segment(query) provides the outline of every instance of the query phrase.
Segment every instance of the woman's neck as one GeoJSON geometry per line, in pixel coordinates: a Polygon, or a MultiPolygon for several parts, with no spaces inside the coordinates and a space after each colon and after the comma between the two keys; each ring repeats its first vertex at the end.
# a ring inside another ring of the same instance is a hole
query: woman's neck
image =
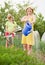
{"type": "Polygon", "coordinates": [[[12,20],[8,20],[11,22],[12,22],[12,20]]]}

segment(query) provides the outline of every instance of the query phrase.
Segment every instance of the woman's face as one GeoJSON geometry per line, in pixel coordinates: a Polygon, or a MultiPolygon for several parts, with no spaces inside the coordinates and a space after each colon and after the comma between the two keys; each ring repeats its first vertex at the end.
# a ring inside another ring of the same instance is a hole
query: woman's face
{"type": "Polygon", "coordinates": [[[13,22],[13,18],[12,17],[8,19],[10,22],[13,22]]]}
{"type": "Polygon", "coordinates": [[[9,20],[13,22],[15,20],[12,18],[9,20]]]}
{"type": "Polygon", "coordinates": [[[33,12],[34,11],[30,8],[29,8],[26,10],[27,14],[27,15],[31,15],[33,12]]]}

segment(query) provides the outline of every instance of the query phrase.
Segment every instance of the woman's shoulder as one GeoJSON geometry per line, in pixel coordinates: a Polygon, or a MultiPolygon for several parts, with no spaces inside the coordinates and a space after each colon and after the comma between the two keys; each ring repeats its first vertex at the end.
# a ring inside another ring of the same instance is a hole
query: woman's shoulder
{"type": "Polygon", "coordinates": [[[16,24],[16,21],[14,21],[14,24],[16,24]]]}
{"type": "Polygon", "coordinates": [[[5,24],[9,23],[8,22],[7,20],[5,24]]]}
{"type": "Polygon", "coordinates": [[[14,25],[17,26],[16,20],[15,22],[14,20],[14,25]]]}
{"type": "Polygon", "coordinates": [[[8,21],[4,24],[7,25],[9,24],[9,21],[8,21]]]}

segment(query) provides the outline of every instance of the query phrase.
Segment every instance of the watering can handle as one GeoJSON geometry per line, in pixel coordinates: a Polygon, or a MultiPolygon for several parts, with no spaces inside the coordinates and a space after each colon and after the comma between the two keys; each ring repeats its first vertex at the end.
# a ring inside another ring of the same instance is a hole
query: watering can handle
{"type": "Polygon", "coordinates": [[[27,32],[28,34],[32,32],[32,30],[27,32]]]}

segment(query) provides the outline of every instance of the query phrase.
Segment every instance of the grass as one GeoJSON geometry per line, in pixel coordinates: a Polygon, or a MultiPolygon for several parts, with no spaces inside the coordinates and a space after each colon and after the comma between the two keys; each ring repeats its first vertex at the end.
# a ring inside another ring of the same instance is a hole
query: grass
{"type": "MultiPolygon", "coordinates": [[[[14,44],[15,44],[13,48],[5,48],[5,43],[6,39],[4,37],[0,37],[0,65],[45,65],[45,63],[41,60],[43,59],[38,58],[38,57],[35,52],[35,49],[33,48],[34,49],[33,54],[32,53],[29,57],[26,52],[23,51],[21,43],[21,40],[17,38],[14,38],[14,44]]],[[[41,52],[45,54],[44,51],[45,51],[45,45],[43,45],[43,42],[40,42],[40,50],[43,51],[41,52]],[[42,50],[43,48],[44,50],[42,50]]]]}
{"type": "Polygon", "coordinates": [[[29,56],[27,55],[26,51],[24,52],[21,48],[17,49],[15,47],[11,48],[0,47],[0,65],[45,65],[45,63],[43,62],[34,55],[36,54],[33,54],[29,56]]]}

